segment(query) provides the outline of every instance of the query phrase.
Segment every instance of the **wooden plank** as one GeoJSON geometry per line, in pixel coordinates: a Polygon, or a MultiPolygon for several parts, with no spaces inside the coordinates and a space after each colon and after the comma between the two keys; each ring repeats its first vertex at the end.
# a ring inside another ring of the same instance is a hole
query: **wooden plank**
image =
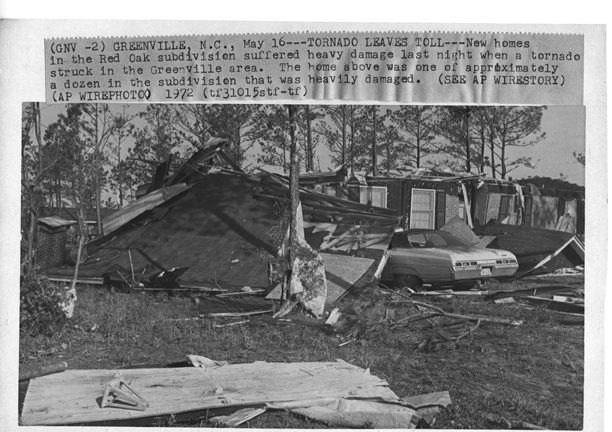
{"type": "Polygon", "coordinates": [[[218,153],[219,156],[223,159],[231,166],[233,170],[240,173],[244,173],[244,172],[241,167],[236,164],[224,151],[220,149],[218,153]]]}
{"type": "Polygon", "coordinates": [[[211,138],[184,163],[180,166],[166,182],[167,185],[173,185],[179,183],[188,176],[188,171],[186,168],[187,165],[197,166],[204,161],[213,157],[216,152],[226,143],[226,140],[222,138],[211,138]]]}
{"type": "Polygon", "coordinates": [[[137,369],[122,370],[127,383],[150,403],[146,411],[137,411],[114,408],[100,408],[100,401],[104,391],[105,384],[113,378],[117,370],[73,370],[53,375],[32,379],[25,399],[20,425],[70,425],[148,417],[206,409],[213,409],[234,406],[256,406],[271,402],[301,400],[322,397],[381,398],[398,401],[398,396],[390,390],[387,383],[358,367],[340,361],[336,362],[273,363],[259,362],[224,366],[213,369],[191,368],[137,369]]]}
{"type": "Polygon", "coordinates": [[[383,217],[390,219],[397,220],[397,215],[387,215],[358,210],[345,207],[334,206],[330,206],[311,204],[306,201],[302,201],[304,207],[309,209],[318,210],[330,213],[338,213],[338,216],[342,216],[344,214],[362,215],[367,218],[372,216],[383,217]]]}
{"type": "Polygon", "coordinates": [[[25,367],[20,369],[19,374],[19,381],[29,380],[30,379],[46,375],[62,372],[67,369],[68,366],[66,362],[61,362],[59,363],[45,366],[30,368],[25,367]]]}
{"type": "Polygon", "coordinates": [[[335,212],[333,208],[329,210],[316,210],[305,207],[303,210],[303,214],[311,214],[324,216],[331,217],[335,217],[342,218],[342,220],[346,220],[348,218],[360,221],[383,221],[387,223],[397,225],[398,221],[397,217],[393,216],[382,215],[373,213],[362,213],[364,212],[357,213],[349,212],[345,213],[341,213],[335,212]]]}
{"type": "Polygon", "coordinates": [[[338,243],[343,239],[348,236],[353,232],[359,229],[361,227],[358,225],[351,228],[344,233],[337,237],[331,241],[325,244],[322,244],[319,249],[321,251],[331,247],[338,243]]]}
{"type": "MultiPolygon", "coordinates": [[[[103,278],[88,278],[80,277],[76,279],[76,283],[80,284],[97,285],[103,285],[103,278]]],[[[47,279],[52,282],[68,283],[72,283],[73,278],[69,277],[62,277],[48,276],[47,279]]]]}
{"type": "MultiPolygon", "coordinates": [[[[328,202],[338,205],[356,209],[357,210],[367,211],[372,208],[377,214],[386,214],[392,216],[397,216],[397,212],[393,209],[372,206],[368,206],[365,204],[327,195],[302,188],[300,188],[300,199],[304,200],[309,198],[314,200],[328,202]]],[[[280,190],[287,190],[288,184],[287,180],[280,176],[266,171],[264,169],[258,168],[261,171],[269,175],[271,179],[280,184],[287,185],[287,186],[279,188],[278,186],[274,187],[267,183],[264,186],[280,190]]]]}
{"type": "Polygon", "coordinates": [[[144,212],[153,208],[161,204],[171,198],[191,188],[192,187],[183,183],[159,189],[142,197],[135,201],[133,201],[107,218],[103,222],[103,228],[105,236],[107,235],[144,212]]]}

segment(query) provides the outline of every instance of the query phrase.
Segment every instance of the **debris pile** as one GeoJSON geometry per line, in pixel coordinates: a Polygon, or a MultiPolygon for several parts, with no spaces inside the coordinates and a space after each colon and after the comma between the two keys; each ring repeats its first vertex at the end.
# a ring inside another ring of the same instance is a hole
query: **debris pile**
{"type": "Polygon", "coordinates": [[[523,277],[529,274],[551,273],[561,268],[573,267],[584,265],[585,253],[584,244],[572,233],[514,225],[507,225],[496,222],[492,222],[486,225],[474,228],[474,233],[480,237],[495,237],[486,247],[506,250],[513,253],[517,258],[520,267],[515,277],[523,277]]]}

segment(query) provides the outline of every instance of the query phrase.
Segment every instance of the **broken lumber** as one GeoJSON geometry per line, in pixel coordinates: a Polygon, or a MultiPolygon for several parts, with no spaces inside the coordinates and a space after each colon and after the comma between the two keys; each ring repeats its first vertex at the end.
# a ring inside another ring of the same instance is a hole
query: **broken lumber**
{"type": "Polygon", "coordinates": [[[106,424],[148,417],[229,408],[265,407],[267,403],[285,402],[325,398],[345,398],[371,400],[384,400],[391,404],[401,404],[401,401],[384,380],[367,373],[363,369],[342,361],[332,362],[270,363],[264,362],[230,365],[206,369],[205,373],[199,368],[126,369],[122,371],[125,377],[149,403],[146,411],[138,411],[115,409],[101,409],[96,398],[101,395],[105,384],[115,376],[116,370],[67,370],[61,376],[51,375],[31,380],[25,399],[20,425],[53,425],[106,424]]]}
{"type": "Polygon", "coordinates": [[[461,319],[471,321],[477,321],[508,325],[517,326],[522,325],[522,321],[491,317],[484,316],[468,315],[449,313],[438,307],[430,304],[412,300],[411,297],[400,292],[392,292],[387,290],[381,289],[381,291],[397,294],[409,300],[412,304],[433,310],[437,312],[427,317],[440,316],[445,316],[451,318],[461,319]]]}
{"type": "Polygon", "coordinates": [[[361,226],[357,225],[348,230],[344,233],[335,238],[329,242],[321,245],[319,249],[321,251],[329,248],[335,245],[348,236],[352,233],[358,230],[361,226]]]}
{"type": "Polygon", "coordinates": [[[23,381],[28,380],[34,378],[57,373],[62,372],[66,370],[68,366],[66,362],[60,362],[60,363],[38,367],[30,369],[20,370],[19,375],[19,381],[23,381]]]}
{"type": "Polygon", "coordinates": [[[413,301],[413,304],[430,309],[434,310],[442,316],[453,318],[466,320],[471,321],[476,321],[516,326],[522,325],[522,321],[516,320],[512,320],[501,318],[490,317],[470,315],[466,315],[446,312],[440,308],[436,306],[426,303],[421,302],[413,301]]]}
{"type": "Polygon", "coordinates": [[[416,296],[486,296],[490,293],[488,290],[474,291],[461,291],[445,290],[440,291],[424,291],[412,293],[411,295],[416,296]]]}
{"type": "Polygon", "coordinates": [[[247,408],[236,411],[232,414],[224,416],[216,416],[209,419],[211,423],[220,423],[226,426],[231,427],[236,427],[266,412],[266,408],[247,408]]]}

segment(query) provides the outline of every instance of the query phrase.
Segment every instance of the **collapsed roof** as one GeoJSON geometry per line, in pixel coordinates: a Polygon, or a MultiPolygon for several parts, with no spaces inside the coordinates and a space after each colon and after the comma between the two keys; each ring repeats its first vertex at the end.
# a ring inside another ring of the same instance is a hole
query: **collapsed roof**
{"type": "MultiPolygon", "coordinates": [[[[273,174],[247,175],[230,162],[231,170],[209,166],[212,159],[221,155],[225,140],[213,138],[171,174],[166,167],[158,168],[147,194],[120,210],[104,223],[105,235],[88,243],[88,259],[79,266],[79,278],[106,278],[117,281],[138,279],[146,285],[159,280],[158,273],[181,267],[180,288],[230,291],[272,288],[270,258],[276,255],[280,240],[280,218],[275,203],[288,200],[289,186],[286,179],[273,174]]],[[[300,188],[304,216],[306,241],[316,250],[347,257],[344,261],[327,257],[326,261],[334,263],[335,268],[350,268],[350,256],[367,260],[351,271],[328,275],[331,284],[337,289],[332,299],[338,299],[352,287],[370,281],[377,271],[398,221],[395,210],[374,207],[300,188]]],[[[70,277],[74,270],[69,267],[49,269],[49,276],[70,277]]]]}

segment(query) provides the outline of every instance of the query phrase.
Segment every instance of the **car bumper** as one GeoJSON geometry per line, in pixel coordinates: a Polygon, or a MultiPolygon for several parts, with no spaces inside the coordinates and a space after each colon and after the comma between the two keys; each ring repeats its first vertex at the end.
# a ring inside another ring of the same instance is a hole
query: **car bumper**
{"type": "Polygon", "coordinates": [[[483,265],[483,266],[465,268],[453,268],[453,281],[471,280],[504,277],[512,276],[518,270],[518,265],[490,266],[483,265]]]}

